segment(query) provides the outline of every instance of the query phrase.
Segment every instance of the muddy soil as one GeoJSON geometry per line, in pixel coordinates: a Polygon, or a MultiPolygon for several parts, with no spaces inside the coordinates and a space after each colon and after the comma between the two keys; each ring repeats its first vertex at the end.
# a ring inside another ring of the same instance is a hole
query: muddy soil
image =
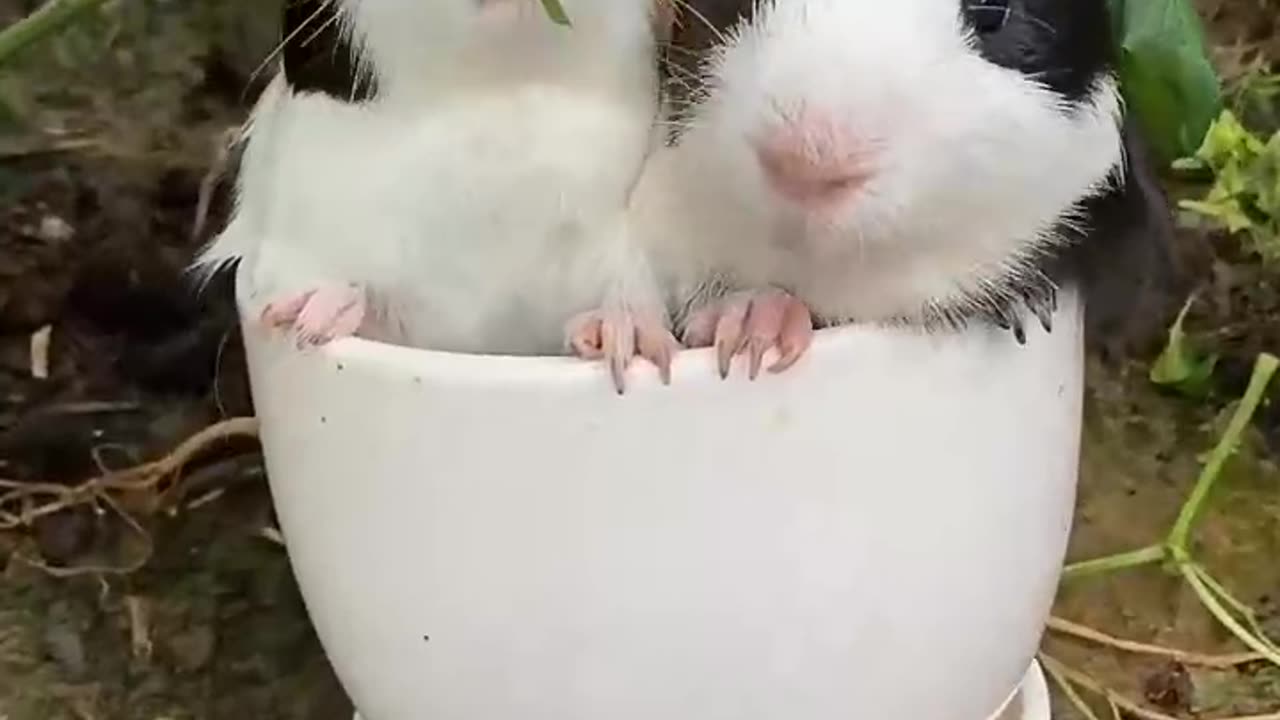
{"type": "MultiPolygon", "coordinates": [[[[276,29],[257,0],[186,3],[146,1],[113,4],[0,73],[0,479],[69,484],[162,456],[193,432],[227,418],[252,414],[228,285],[219,282],[196,296],[180,271],[227,209],[227,184],[209,173],[227,129],[239,123],[261,84],[260,64],[271,49],[276,29]],[[209,199],[209,221],[197,228],[201,197],[209,199]]],[[[43,517],[29,530],[0,532],[0,720],[311,719],[350,718],[350,708],[310,628],[274,526],[260,460],[252,444],[222,443],[192,462],[179,491],[164,485],[125,496],[119,509],[104,501],[43,517]],[[121,520],[121,510],[139,519],[136,528],[121,520]]],[[[1216,394],[1195,402],[1159,391],[1145,377],[1160,337],[1144,338],[1133,355],[1091,363],[1079,514],[1070,552],[1074,560],[1150,544],[1167,529],[1260,349],[1280,350],[1280,273],[1262,268],[1222,234],[1190,229],[1179,246],[1187,287],[1202,291],[1189,323],[1198,336],[1212,339],[1223,354],[1216,394]]],[[[1203,522],[1197,552],[1209,568],[1280,636],[1280,404],[1260,416],[1203,522]]],[[[1260,665],[1210,674],[1051,637],[1046,649],[1109,686],[1178,716],[1245,714],[1280,709],[1280,671],[1260,665]]],[[[1064,586],[1057,612],[1124,637],[1205,651],[1238,649],[1179,581],[1154,567],[1064,586]]],[[[1204,0],[1220,65],[1230,72],[1259,58],[1280,58],[1279,8],[1257,0],[1204,0]]],[[[20,16],[36,2],[0,0],[0,25],[20,16]]],[[[1062,703],[1058,717],[1074,717],[1062,703]]]]}

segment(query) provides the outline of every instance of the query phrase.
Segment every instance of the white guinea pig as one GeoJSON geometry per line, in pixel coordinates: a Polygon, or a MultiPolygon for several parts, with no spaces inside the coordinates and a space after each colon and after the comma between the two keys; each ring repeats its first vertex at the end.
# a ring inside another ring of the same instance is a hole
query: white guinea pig
{"type": "MultiPolygon", "coordinates": [[[[1143,282],[1134,266],[1162,260],[1171,229],[1167,207],[1123,112],[1113,64],[1109,14],[1102,0],[685,0],[667,57],[669,84],[678,98],[673,146],[654,159],[645,186],[653,216],[669,218],[672,225],[653,234],[661,262],[690,304],[684,336],[690,344],[717,344],[724,375],[734,354],[749,352],[753,377],[767,348],[780,350],[774,371],[788,366],[807,348],[814,320],[902,323],[947,330],[981,317],[1012,328],[1024,342],[1022,322],[1027,306],[1049,327],[1057,286],[1101,279],[1132,288],[1143,282]]],[[[1126,313],[1123,295],[1107,299],[1126,313]]]]}
{"type": "Polygon", "coordinates": [[[280,74],[265,92],[248,122],[234,217],[197,262],[205,270],[240,262],[253,290],[253,308],[267,324],[295,331],[302,344],[318,344],[352,332],[418,347],[461,352],[553,355],[571,347],[588,357],[608,357],[620,390],[622,371],[635,351],[664,366],[677,347],[653,276],[628,234],[625,209],[648,152],[660,142],[656,44],[669,24],[658,0],[562,0],[572,26],[554,24],[538,0],[287,0],[280,74]]]}

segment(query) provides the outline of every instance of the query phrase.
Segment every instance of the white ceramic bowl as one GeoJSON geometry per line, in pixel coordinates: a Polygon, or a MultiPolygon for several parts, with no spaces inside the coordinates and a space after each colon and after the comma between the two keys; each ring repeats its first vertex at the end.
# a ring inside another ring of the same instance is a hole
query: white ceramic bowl
{"type": "Polygon", "coordinates": [[[296,576],[325,649],[365,720],[983,720],[999,710],[1031,667],[1063,559],[1075,497],[1083,375],[1080,311],[1075,297],[1064,294],[1053,334],[1030,322],[1026,347],[994,328],[945,337],[851,327],[821,332],[809,355],[789,372],[750,383],[740,373],[722,382],[708,350],[678,356],[672,386],[663,387],[650,367],[637,366],[625,397],[613,393],[603,367],[566,358],[519,358],[423,352],[348,338],[307,354],[246,322],[246,342],[271,487],[296,576]]]}

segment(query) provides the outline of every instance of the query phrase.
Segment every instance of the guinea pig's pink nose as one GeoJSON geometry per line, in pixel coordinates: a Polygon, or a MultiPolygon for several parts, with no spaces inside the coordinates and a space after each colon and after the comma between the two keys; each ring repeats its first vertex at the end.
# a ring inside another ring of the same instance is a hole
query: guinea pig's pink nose
{"type": "Polygon", "coordinates": [[[854,194],[870,179],[872,172],[867,144],[829,118],[809,112],[790,119],[755,144],[755,152],[765,176],[775,191],[796,204],[810,208],[825,206],[854,194]]]}

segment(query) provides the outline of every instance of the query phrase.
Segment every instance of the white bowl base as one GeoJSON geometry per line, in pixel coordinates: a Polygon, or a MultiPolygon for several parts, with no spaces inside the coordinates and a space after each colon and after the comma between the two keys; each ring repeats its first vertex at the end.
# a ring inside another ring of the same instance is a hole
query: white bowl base
{"type": "MultiPolygon", "coordinates": [[[[1038,662],[1033,660],[1018,689],[1008,703],[987,720],[1051,720],[1049,692],[1043,672],[1038,662]]],[[[358,712],[354,715],[353,720],[363,720],[358,712]]]]}
{"type": "Polygon", "coordinates": [[[1027,675],[1057,588],[1074,510],[1083,391],[1082,314],[1075,296],[1065,292],[1052,334],[1028,320],[1025,347],[995,328],[976,326],[963,333],[927,334],[857,326],[822,330],[802,364],[781,375],[720,380],[711,349],[681,352],[669,388],[641,364],[624,401],[612,392],[605,367],[568,358],[469,356],[396,347],[350,338],[305,353],[247,319],[245,341],[271,490],[295,575],[321,642],[355,705],[371,720],[639,720],[696,718],[838,720],[1048,720],[1028,695],[992,717],[1027,675]]]}

